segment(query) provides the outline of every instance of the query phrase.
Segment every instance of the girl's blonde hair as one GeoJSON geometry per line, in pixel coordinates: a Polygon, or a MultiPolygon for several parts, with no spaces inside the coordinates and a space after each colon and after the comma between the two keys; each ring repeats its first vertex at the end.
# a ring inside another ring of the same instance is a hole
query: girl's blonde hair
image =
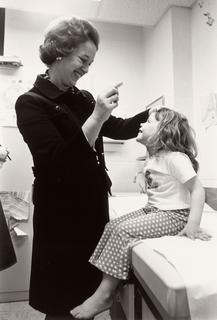
{"type": "Polygon", "coordinates": [[[193,167],[196,172],[198,171],[199,165],[196,159],[198,153],[196,143],[194,138],[195,134],[192,128],[191,128],[187,119],[185,116],[178,112],[165,107],[155,110],[155,116],[156,120],[159,121],[157,133],[150,139],[150,144],[148,147],[150,155],[156,154],[155,155],[161,151],[178,151],[186,154],[190,158],[193,167]]]}

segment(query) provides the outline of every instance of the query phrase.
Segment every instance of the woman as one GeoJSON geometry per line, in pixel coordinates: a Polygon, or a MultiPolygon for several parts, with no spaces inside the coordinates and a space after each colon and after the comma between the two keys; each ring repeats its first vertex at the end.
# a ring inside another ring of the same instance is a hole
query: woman
{"type": "Polygon", "coordinates": [[[94,267],[89,264],[88,260],[97,243],[108,220],[108,193],[110,186],[110,180],[107,175],[103,154],[103,147],[102,136],[118,139],[128,139],[137,136],[140,122],[145,122],[148,115],[147,110],[133,117],[125,120],[111,116],[112,110],[118,106],[118,87],[112,87],[99,94],[95,102],[90,92],[78,90],[75,85],[79,78],[88,72],[89,67],[94,60],[99,45],[99,35],[94,26],[87,21],[73,17],[60,19],[51,24],[45,35],[44,43],[40,47],[40,58],[48,68],[45,74],[38,76],[32,89],[19,97],[16,103],[17,123],[20,131],[32,154],[34,164],[33,171],[35,176],[33,197],[34,209],[34,231],[30,291],[30,305],[47,315],[46,319],[68,319],[71,309],[80,303],[95,291],[101,279],[101,273],[94,267]]]}

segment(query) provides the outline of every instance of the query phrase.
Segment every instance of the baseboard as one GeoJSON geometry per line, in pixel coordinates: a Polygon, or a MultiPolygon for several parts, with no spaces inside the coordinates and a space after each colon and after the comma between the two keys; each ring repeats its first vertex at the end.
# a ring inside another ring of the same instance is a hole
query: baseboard
{"type": "Polygon", "coordinates": [[[12,302],[21,301],[25,301],[29,299],[29,291],[18,291],[14,292],[0,292],[0,303],[12,302]]]}

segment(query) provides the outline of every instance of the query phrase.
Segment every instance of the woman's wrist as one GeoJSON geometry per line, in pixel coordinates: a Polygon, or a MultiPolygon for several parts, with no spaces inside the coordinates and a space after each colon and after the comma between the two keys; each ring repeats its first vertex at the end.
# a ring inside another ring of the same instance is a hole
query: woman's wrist
{"type": "Polygon", "coordinates": [[[90,116],[83,125],[82,128],[83,132],[91,147],[93,147],[98,136],[104,121],[99,119],[92,114],[90,116]]]}
{"type": "Polygon", "coordinates": [[[97,115],[97,114],[93,112],[90,117],[93,121],[99,124],[103,124],[105,121],[106,120],[104,115],[97,115]]]}

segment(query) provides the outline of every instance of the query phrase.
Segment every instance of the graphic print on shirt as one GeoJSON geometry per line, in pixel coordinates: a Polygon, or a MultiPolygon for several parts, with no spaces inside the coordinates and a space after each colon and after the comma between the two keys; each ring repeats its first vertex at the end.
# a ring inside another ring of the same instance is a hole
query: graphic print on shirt
{"type": "Polygon", "coordinates": [[[150,170],[146,170],[145,174],[146,184],[146,188],[149,189],[153,189],[158,188],[158,184],[155,180],[154,182],[151,176],[151,172],[150,170]]]}

